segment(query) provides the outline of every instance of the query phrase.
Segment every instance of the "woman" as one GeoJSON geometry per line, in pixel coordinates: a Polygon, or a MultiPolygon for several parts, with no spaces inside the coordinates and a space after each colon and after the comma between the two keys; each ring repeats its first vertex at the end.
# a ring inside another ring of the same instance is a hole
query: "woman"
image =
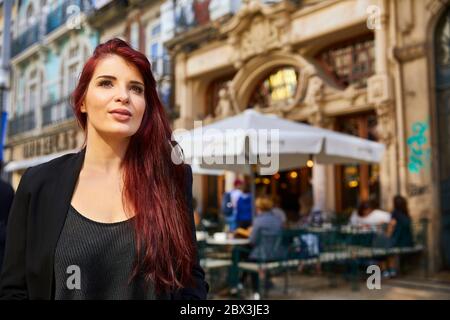
{"type": "Polygon", "coordinates": [[[12,208],[8,228],[5,261],[0,280],[0,297],[7,299],[205,299],[209,288],[197,260],[192,205],[192,171],[188,165],[176,165],[171,158],[171,131],[156,90],[156,84],[147,58],[120,39],[113,39],[98,46],[83,68],[78,84],[72,95],[74,111],[79,124],[86,134],[85,146],[80,153],[66,155],[41,165],[28,169],[22,177],[12,208]]]}
{"type": "MultiPolygon", "coordinates": [[[[282,228],[283,228],[281,218],[272,212],[273,202],[268,196],[257,197],[255,201],[256,216],[251,226],[246,229],[238,228],[239,234],[247,236],[250,241],[250,245],[246,248],[248,252],[243,252],[239,249],[233,251],[233,260],[235,265],[239,261],[246,259],[253,261],[263,262],[276,260],[282,258],[286,252],[284,248],[280,246],[280,242],[276,241],[276,237],[281,237],[282,228]]],[[[236,293],[245,281],[248,273],[244,272],[241,277],[240,284],[237,284],[238,270],[236,266],[232,269],[230,278],[234,286],[231,290],[232,294],[236,293]]],[[[254,299],[260,299],[258,275],[251,272],[253,295],[254,299]]],[[[265,284],[266,288],[271,286],[270,274],[267,272],[266,282],[265,284]]],[[[260,271],[260,277],[264,277],[264,273],[260,271]]]]}
{"type": "MultiPolygon", "coordinates": [[[[393,199],[393,211],[391,216],[391,220],[388,225],[386,232],[386,235],[389,240],[389,247],[401,248],[404,247],[410,247],[414,246],[413,234],[412,229],[412,224],[406,199],[400,195],[396,195],[393,199]]],[[[387,256],[387,261],[381,267],[384,277],[396,277],[398,273],[400,262],[399,264],[400,257],[397,255],[387,256]]]]}

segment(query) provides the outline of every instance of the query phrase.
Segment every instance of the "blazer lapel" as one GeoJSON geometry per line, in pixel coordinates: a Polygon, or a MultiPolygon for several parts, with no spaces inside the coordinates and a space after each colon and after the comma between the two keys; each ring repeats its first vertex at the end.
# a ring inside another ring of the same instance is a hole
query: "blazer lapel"
{"type": "Polygon", "coordinates": [[[53,182],[53,187],[54,193],[52,196],[53,202],[48,204],[48,208],[45,219],[47,226],[45,229],[48,233],[46,236],[48,243],[44,257],[43,280],[48,286],[43,294],[52,300],[54,292],[53,290],[54,284],[54,257],[57,244],[60,234],[63,228],[72,197],[84,160],[86,148],[84,148],[66,161],[56,173],[53,182]]]}

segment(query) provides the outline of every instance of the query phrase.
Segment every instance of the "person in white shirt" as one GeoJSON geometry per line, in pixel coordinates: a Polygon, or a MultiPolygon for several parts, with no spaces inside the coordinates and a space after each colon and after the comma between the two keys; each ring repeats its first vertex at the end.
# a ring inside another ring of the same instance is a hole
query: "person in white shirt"
{"type": "Polygon", "coordinates": [[[376,226],[389,223],[391,219],[391,214],[385,211],[376,208],[376,207],[372,201],[363,201],[359,206],[357,211],[353,212],[353,213],[350,219],[350,224],[357,226],[376,226]]]}

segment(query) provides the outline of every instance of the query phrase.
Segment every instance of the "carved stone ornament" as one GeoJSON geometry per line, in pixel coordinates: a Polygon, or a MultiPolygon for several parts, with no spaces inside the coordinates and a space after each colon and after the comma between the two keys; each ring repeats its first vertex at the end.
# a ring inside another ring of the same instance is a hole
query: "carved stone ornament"
{"type": "Polygon", "coordinates": [[[394,48],[394,54],[395,58],[399,60],[401,62],[405,62],[414,60],[422,57],[426,55],[427,49],[426,44],[422,42],[421,43],[417,43],[409,45],[399,48],[394,48]]]}
{"type": "Polygon", "coordinates": [[[229,117],[239,113],[235,100],[235,97],[233,93],[232,87],[230,81],[225,88],[220,89],[219,94],[219,100],[217,105],[215,109],[215,118],[220,119],[229,117]]]}
{"type": "Polygon", "coordinates": [[[377,127],[377,132],[379,140],[383,143],[387,145],[391,144],[394,136],[394,120],[393,103],[383,103],[376,106],[375,110],[376,110],[378,124],[377,127]]]}
{"type": "Polygon", "coordinates": [[[305,97],[304,102],[307,104],[312,105],[316,105],[324,99],[324,84],[323,80],[316,76],[314,76],[309,79],[305,97]]]}
{"type": "Polygon", "coordinates": [[[429,0],[426,6],[426,7],[433,15],[439,13],[440,10],[445,6],[446,6],[449,1],[450,0],[429,0]]]}
{"type": "Polygon", "coordinates": [[[376,105],[387,102],[392,100],[392,96],[391,83],[389,76],[386,74],[381,74],[379,75],[375,75],[369,78],[367,82],[368,92],[367,94],[368,98],[368,102],[376,105]]]}
{"type": "Polygon", "coordinates": [[[228,37],[228,43],[234,47],[234,54],[231,59],[236,68],[241,68],[245,62],[255,56],[267,53],[275,49],[280,49],[284,51],[289,51],[290,47],[288,37],[289,33],[290,17],[291,5],[283,1],[278,4],[270,5],[263,4],[258,1],[250,1],[244,4],[240,11],[235,16],[231,21],[222,28],[221,33],[228,37]]]}
{"type": "Polygon", "coordinates": [[[330,128],[333,122],[333,119],[325,115],[323,111],[319,105],[316,105],[312,110],[307,117],[307,121],[314,126],[324,128],[330,128]]]}
{"type": "Polygon", "coordinates": [[[269,49],[276,48],[280,47],[281,44],[279,34],[279,30],[276,26],[272,24],[267,20],[257,19],[260,20],[255,22],[248,31],[244,32],[240,40],[240,59],[245,60],[250,57],[261,54],[269,49]]]}

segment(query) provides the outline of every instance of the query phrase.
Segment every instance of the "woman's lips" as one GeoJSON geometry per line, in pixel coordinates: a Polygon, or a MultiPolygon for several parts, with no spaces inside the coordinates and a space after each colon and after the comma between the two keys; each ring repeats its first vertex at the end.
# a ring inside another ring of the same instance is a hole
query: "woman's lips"
{"type": "Polygon", "coordinates": [[[108,113],[114,118],[114,119],[118,121],[126,121],[130,119],[131,118],[131,114],[129,111],[125,110],[114,110],[108,113]]]}

